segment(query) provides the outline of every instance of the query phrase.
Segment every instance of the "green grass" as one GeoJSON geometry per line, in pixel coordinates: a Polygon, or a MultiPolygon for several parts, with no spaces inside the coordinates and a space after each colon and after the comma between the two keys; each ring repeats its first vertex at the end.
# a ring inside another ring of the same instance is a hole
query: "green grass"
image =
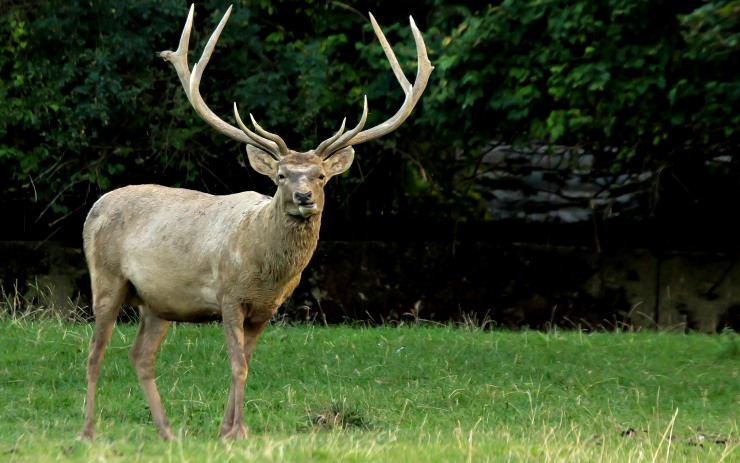
{"type": "Polygon", "coordinates": [[[90,325],[0,319],[0,399],[0,461],[319,461],[568,461],[672,461],[739,462],[738,413],[740,409],[740,341],[735,334],[608,333],[482,331],[445,327],[355,328],[348,327],[268,326],[255,351],[245,394],[245,417],[250,436],[246,442],[223,442],[216,437],[227,394],[229,373],[220,325],[180,325],[171,327],[157,358],[158,387],[178,442],[159,442],[127,353],[137,326],[117,326],[103,363],[96,404],[96,442],[90,443],[75,440],[82,424],[87,346],[92,330],[90,325]]]}

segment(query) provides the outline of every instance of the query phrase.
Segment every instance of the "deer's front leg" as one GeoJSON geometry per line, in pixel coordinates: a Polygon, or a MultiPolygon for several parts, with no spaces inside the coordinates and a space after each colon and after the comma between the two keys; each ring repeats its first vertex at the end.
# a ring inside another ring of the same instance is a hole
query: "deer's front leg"
{"type": "Polygon", "coordinates": [[[223,308],[223,323],[227,350],[231,371],[231,379],[230,390],[225,413],[219,433],[221,438],[246,439],[246,429],[243,423],[243,397],[248,368],[247,360],[244,353],[244,313],[239,304],[232,304],[223,308]]]}
{"type": "Polygon", "coordinates": [[[269,317],[268,319],[256,321],[249,320],[245,320],[243,324],[243,352],[247,367],[247,373],[240,389],[235,389],[235,384],[233,381],[230,389],[228,402],[222,423],[220,429],[219,435],[223,437],[232,437],[239,429],[243,429],[243,399],[244,387],[248,373],[250,360],[256,343],[261,333],[269,321],[269,317]],[[239,390],[242,404],[238,406],[236,405],[237,397],[235,391],[239,390]]]}

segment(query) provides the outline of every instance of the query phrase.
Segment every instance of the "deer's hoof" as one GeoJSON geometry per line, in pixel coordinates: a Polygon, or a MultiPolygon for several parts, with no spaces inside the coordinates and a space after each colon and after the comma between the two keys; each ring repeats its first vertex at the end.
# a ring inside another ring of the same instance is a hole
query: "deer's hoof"
{"type": "Polygon", "coordinates": [[[161,430],[158,430],[158,433],[161,438],[165,441],[171,442],[172,441],[176,440],[175,436],[174,435],[171,431],[170,429],[165,429],[161,430]]]}
{"type": "Polygon", "coordinates": [[[224,433],[221,433],[220,437],[227,440],[245,440],[247,437],[247,432],[246,427],[242,424],[238,425],[234,425],[231,429],[224,433]]]}

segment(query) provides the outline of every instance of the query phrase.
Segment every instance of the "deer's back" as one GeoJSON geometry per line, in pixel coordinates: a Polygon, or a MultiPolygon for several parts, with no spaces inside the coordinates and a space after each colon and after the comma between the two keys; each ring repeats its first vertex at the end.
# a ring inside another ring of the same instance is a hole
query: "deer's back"
{"type": "Polygon", "coordinates": [[[241,220],[245,214],[267,203],[271,198],[255,192],[246,192],[230,195],[217,196],[192,190],[166,187],[158,185],[132,185],[109,192],[100,198],[90,210],[83,229],[83,238],[86,244],[94,239],[109,238],[134,240],[149,246],[153,246],[164,241],[182,245],[187,241],[202,241],[210,237],[221,238],[241,220]]]}

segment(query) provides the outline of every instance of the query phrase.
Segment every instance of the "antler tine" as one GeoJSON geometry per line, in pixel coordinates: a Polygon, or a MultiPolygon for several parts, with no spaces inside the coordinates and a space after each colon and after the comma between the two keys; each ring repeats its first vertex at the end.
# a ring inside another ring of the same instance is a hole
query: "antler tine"
{"type": "Polygon", "coordinates": [[[359,144],[379,137],[391,132],[400,126],[410,114],[427,85],[430,74],[434,68],[428,58],[423,38],[412,17],[410,17],[410,24],[417,48],[417,75],[413,86],[411,86],[402,71],[398,62],[383,33],[372,15],[370,14],[371,22],[397,78],[406,95],[404,102],[395,115],[383,123],[362,132],[347,143],[351,145],[359,144]]]}
{"type": "Polygon", "coordinates": [[[178,48],[175,52],[169,51],[164,51],[159,54],[166,61],[171,62],[177,73],[187,97],[196,112],[202,119],[219,132],[237,141],[258,147],[279,158],[280,154],[280,148],[276,142],[260,137],[254,137],[234,126],[225,122],[214,113],[210,109],[203,100],[199,90],[199,86],[202,75],[223,29],[230,15],[232,7],[230,6],[209,39],[198,62],[194,66],[191,74],[187,62],[188,45],[193,22],[194,10],[194,4],[192,4],[180,40],[178,48]]]}
{"type": "Polygon", "coordinates": [[[171,62],[177,73],[189,102],[191,98],[189,89],[190,73],[187,61],[187,56],[189,40],[193,22],[194,10],[194,4],[192,4],[189,10],[188,16],[180,38],[177,50],[175,52],[169,51],[164,51],[159,54],[166,61],[171,62]]]}
{"type": "Polygon", "coordinates": [[[351,130],[338,139],[331,143],[331,145],[325,149],[321,156],[322,158],[326,158],[343,147],[352,145],[347,141],[353,139],[362,129],[366,122],[368,114],[368,108],[367,95],[364,96],[363,112],[359,122],[356,127],[351,130]]]}
{"type": "Polygon", "coordinates": [[[380,124],[349,137],[349,132],[333,143],[324,152],[329,156],[334,152],[344,147],[359,144],[383,136],[397,129],[408,117],[420,98],[428,82],[431,73],[434,68],[428,58],[426,47],[423,38],[412,17],[410,17],[410,25],[417,49],[417,74],[413,85],[408,81],[401,68],[394,53],[387,40],[372,14],[370,12],[369,16],[374,30],[379,40],[394,73],[405,94],[404,102],[398,111],[389,119],[380,124]]]}
{"type": "MultiPolygon", "coordinates": [[[[381,44],[381,46],[386,55],[386,56],[390,63],[393,71],[398,81],[406,94],[412,85],[410,83],[401,69],[393,50],[379,26],[372,13],[369,13],[369,17],[373,28],[381,44]]],[[[412,17],[410,17],[412,30],[416,28],[415,24],[412,17]]]]}
{"type": "Polygon", "coordinates": [[[334,135],[320,143],[318,147],[314,151],[315,156],[323,157],[322,155],[325,149],[332,143],[336,140],[344,133],[346,121],[346,116],[342,121],[340,128],[334,135]]]}
{"type": "Polygon", "coordinates": [[[256,121],[252,114],[250,112],[250,118],[255,128],[259,134],[276,144],[282,156],[287,156],[289,153],[289,151],[286,144],[281,137],[275,134],[268,132],[261,127],[256,121]]]}
{"type": "Polygon", "coordinates": [[[274,159],[279,161],[283,156],[274,151],[273,143],[253,132],[244,124],[240,117],[236,102],[234,102],[233,108],[236,121],[241,130],[250,138],[258,143],[247,142],[251,145],[259,148],[265,151],[273,157],[274,159]]]}

